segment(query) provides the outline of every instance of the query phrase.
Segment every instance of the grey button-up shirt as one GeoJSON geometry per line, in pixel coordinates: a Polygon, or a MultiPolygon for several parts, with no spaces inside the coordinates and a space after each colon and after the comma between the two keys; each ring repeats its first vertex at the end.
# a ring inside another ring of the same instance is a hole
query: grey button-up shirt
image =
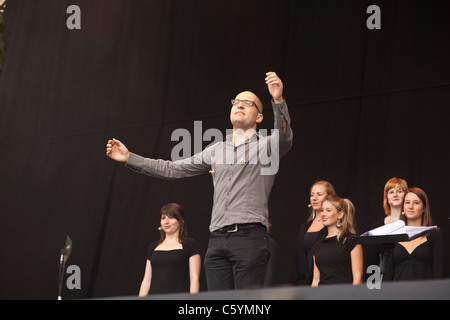
{"type": "Polygon", "coordinates": [[[159,178],[168,179],[175,179],[189,177],[211,172],[214,188],[214,197],[210,227],[211,232],[228,225],[244,223],[260,223],[268,227],[268,201],[280,160],[290,149],[292,145],[293,134],[290,125],[290,117],[286,103],[276,104],[272,101],[274,116],[274,129],[271,134],[265,136],[259,132],[253,135],[250,139],[239,145],[235,146],[231,134],[226,136],[225,141],[214,143],[192,157],[181,160],[173,161],[150,159],[131,153],[126,166],[140,173],[159,178]],[[285,133],[283,127],[283,117],[287,122],[287,128],[285,133]]]}

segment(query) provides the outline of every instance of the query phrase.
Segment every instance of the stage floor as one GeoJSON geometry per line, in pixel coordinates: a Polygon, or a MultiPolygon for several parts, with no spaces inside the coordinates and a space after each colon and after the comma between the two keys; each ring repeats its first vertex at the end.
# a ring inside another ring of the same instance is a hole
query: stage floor
{"type": "Polygon", "coordinates": [[[134,297],[117,297],[109,299],[116,299],[169,300],[181,300],[185,301],[204,300],[225,300],[229,301],[248,300],[450,300],[450,279],[443,280],[423,281],[395,282],[383,282],[380,289],[370,289],[364,284],[358,286],[346,285],[331,285],[313,288],[307,286],[270,288],[264,289],[246,290],[224,291],[201,292],[193,295],[189,294],[177,294],[151,295],[142,298],[134,297]]]}

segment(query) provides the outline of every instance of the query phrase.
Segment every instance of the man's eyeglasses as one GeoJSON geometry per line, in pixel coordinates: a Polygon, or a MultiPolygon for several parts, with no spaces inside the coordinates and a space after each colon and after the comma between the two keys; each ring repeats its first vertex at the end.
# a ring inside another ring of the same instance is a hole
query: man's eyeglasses
{"type": "Polygon", "coordinates": [[[261,114],[261,112],[260,110],[254,101],[248,100],[232,99],[231,102],[233,106],[238,104],[242,102],[243,104],[247,106],[251,106],[254,105],[259,113],[261,114]]]}

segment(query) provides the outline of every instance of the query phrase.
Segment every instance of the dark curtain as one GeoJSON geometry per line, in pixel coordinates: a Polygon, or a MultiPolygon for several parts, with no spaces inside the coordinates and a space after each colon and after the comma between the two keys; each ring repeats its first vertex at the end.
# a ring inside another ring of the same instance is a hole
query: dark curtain
{"type": "MultiPolygon", "coordinates": [[[[105,157],[105,144],[110,137],[120,139],[133,152],[153,158],[170,159],[172,148],[180,142],[171,140],[171,133],[178,128],[186,128],[193,134],[194,120],[202,121],[203,132],[210,128],[230,129],[229,117],[230,99],[241,91],[250,90],[258,94],[266,107],[261,128],[270,129],[273,123],[270,100],[264,80],[266,71],[276,71],[285,83],[285,97],[291,112],[294,141],[292,149],[283,160],[270,198],[271,233],[277,244],[274,285],[286,285],[298,227],[306,219],[310,187],[316,179],[326,179],[334,185],[338,194],[354,201],[359,232],[366,231],[373,222],[383,216],[382,201],[384,183],[394,175],[406,179],[410,186],[422,187],[429,196],[434,223],[441,228],[448,249],[450,231],[447,201],[449,175],[450,31],[450,3],[446,1],[340,1],[328,0],[292,1],[122,0],[8,0],[5,15],[7,36],[6,58],[0,76],[0,299],[57,299],[59,255],[67,234],[73,240],[73,249],[67,265],[79,265],[81,272],[81,289],[69,290],[64,284],[63,299],[137,295],[144,272],[146,250],[149,242],[158,239],[159,210],[167,202],[177,202],[186,209],[190,236],[199,242],[203,257],[207,247],[213,190],[209,175],[174,181],[162,181],[137,174],[105,157]],[[368,30],[366,8],[373,3],[381,8],[381,30],[368,30]],[[74,4],[81,8],[81,30],[68,30],[66,7],[74,4]]],[[[201,288],[207,290],[202,269],[201,288]]]]}

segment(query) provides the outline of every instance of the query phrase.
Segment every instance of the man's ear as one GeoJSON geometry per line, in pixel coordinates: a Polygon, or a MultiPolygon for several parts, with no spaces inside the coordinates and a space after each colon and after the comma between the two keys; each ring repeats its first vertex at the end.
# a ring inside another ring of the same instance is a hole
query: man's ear
{"type": "Polygon", "coordinates": [[[263,114],[259,113],[256,120],[256,124],[257,122],[258,124],[262,122],[263,118],[263,114]]]}

